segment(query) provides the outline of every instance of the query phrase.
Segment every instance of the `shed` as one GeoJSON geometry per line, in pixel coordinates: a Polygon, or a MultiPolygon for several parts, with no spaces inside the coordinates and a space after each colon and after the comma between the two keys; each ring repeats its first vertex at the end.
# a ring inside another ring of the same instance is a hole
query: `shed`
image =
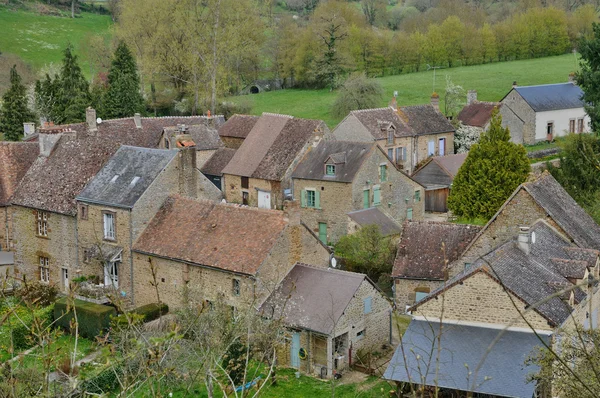
{"type": "Polygon", "coordinates": [[[433,157],[423,166],[413,174],[413,179],[425,186],[425,211],[432,212],[447,212],[447,201],[451,185],[455,176],[467,157],[468,153],[450,155],[433,157]]]}

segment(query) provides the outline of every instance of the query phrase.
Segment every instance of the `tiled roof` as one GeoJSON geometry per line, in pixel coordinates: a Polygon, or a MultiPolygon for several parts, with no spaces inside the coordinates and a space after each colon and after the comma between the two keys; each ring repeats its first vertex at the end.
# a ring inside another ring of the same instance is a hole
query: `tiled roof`
{"type": "Polygon", "coordinates": [[[313,134],[323,123],[322,121],[305,119],[299,119],[284,115],[268,114],[264,113],[258,120],[227,166],[223,169],[222,173],[275,181],[280,181],[302,148],[313,139],[313,134]]]}
{"type": "Polygon", "coordinates": [[[36,159],[39,153],[39,143],[13,142],[0,142],[0,206],[8,205],[11,197],[28,170],[36,159]]]}
{"type": "Polygon", "coordinates": [[[445,260],[449,264],[458,259],[463,250],[473,239],[479,231],[480,227],[471,225],[417,221],[406,221],[403,226],[402,236],[398,246],[397,254],[392,272],[392,277],[414,279],[433,279],[444,280],[445,260]]]}
{"type": "Polygon", "coordinates": [[[581,108],[585,107],[582,99],[583,93],[582,89],[574,83],[569,82],[567,83],[550,84],[533,86],[525,86],[514,88],[531,107],[536,112],[540,112],[564,109],[581,108]]]}
{"type": "Polygon", "coordinates": [[[267,257],[287,224],[283,212],[193,200],[179,196],[171,196],[166,201],[137,241],[134,246],[135,251],[172,259],[243,274],[254,275],[267,257]]]}
{"type": "Polygon", "coordinates": [[[443,114],[437,111],[432,105],[428,104],[426,105],[420,105],[399,107],[398,113],[402,119],[407,118],[409,126],[415,135],[421,135],[439,133],[452,132],[456,131],[454,127],[446,118],[443,114]]]}
{"type": "Polygon", "coordinates": [[[237,149],[227,148],[220,148],[211,155],[211,157],[202,165],[201,172],[206,175],[221,176],[222,172],[225,167],[230,161],[234,155],[237,149]]]}
{"type": "Polygon", "coordinates": [[[375,225],[379,226],[381,234],[385,236],[395,235],[401,232],[400,226],[392,219],[374,206],[373,208],[363,209],[347,213],[349,217],[360,226],[375,225]]]}
{"type": "MultiPolygon", "coordinates": [[[[189,126],[186,125],[186,134],[190,135],[197,150],[208,150],[217,149],[223,146],[223,144],[220,139],[217,129],[207,123],[208,124],[201,124],[189,126]]],[[[171,137],[181,134],[177,126],[173,126],[164,128],[165,135],[170,138],[171,137]]]]}
{"type": "Polygon", "coordinates": [[[475,101],[470,104],[466,105],[457,116],[457,119],[467,126],[481,127],[485,127],[490,120],[492,113],[495,108],[500,108],[501,103],[497,102],[487,102],[475,101]]]}
{"type": "Polygon", "coordinates": [[[219,134],[221,137],[242,138],[246,138],[249,133],[252,129],[258,120],[260,116],[240,115],[236,114],[227,120],[219,129],[219,134]]]}
{"type": "Polygon", "coordinates": [[[451,177],[455,177],[458,171],[464,162],[468,154],[469,153],[461,153],[459,154],[452,154],[443,156],[439,156],[433,157],[433,161],[440,165],[444,170],[448,172],[451,177]]]}
{"type": "Polygon", "coordinates": [[[152,149],[126,146],[121,146],[92,180],[86,186],[76,199],[80,201],[112,205],[118,207],[132,208],[155,179],[178,154],[177,150],[152,149]]]}
{"type": "Polygon", "coordinates": [[[397,348],[383,376],[384,379],[400,382],[409,382],[453,390],[477,392],[488,396],[529,398],[533,396],[536,388],[535,383],[529,382],[529,375],[539,372],[539,367],[526,361],[538,346],[543,346],[539,339],[543,339],[546,344],[550,344],[550,337],[542,334],[539,338],[535,333],[510,330],[506,331],[482,327],[434,322],[419,320],[412,320],[402,338],[402,345],[397,348]]]}
{"type": "Polygon", "coordinates": [[[365,159],[371,154],[375,144],[366,142],[328,141],[322,140],[317,147],[311,150],[298,165],[292,174],[292,178],[315,180],[321,180],[341,182],[352,182],[356,174],[360,169],[365,159]],[[335,176],[325,175],[325,163],[331,158],[335,164],[335,176]]]}
{"type": "Polygon", "coordinates": [[[386,129],[390,124],[394,126],[395,130],[395,137],[411,136],[413,132],[408,125],[408,120],[403,120],[393,108],[388,107],[386,108],[379,108],[353,111],[350,113],[362,123],[376,140],[387,138],[387,134],[386,129]]]}
{"type": "Polygon", "coordinates": [[[53,151],[49,157],[39,156],[27,173],[12,199],[13,204],[71,215],[76,215],[76,197],[121,145],[127,145],[152,148],[157,147],[164,127],[182,124],[191,125],[204,122],[205,117],[160,117],[156,118],[141,118],[141,129],[135,126],[134,118],[117,119],[104,121],[97,126],[97,130],[94,134],[88,133],[86,122],[64,126],[76,133],[67,133],[57,142],[53,151]]]}
{"type": "Polygon", "coordinates": [[[297,263],[274,291],[261,306],[261,310],[269,316],[282,317],[287,325],[310,330],[328,335],[332,333],[335,326],[351,301],[361,284],[367,277],[363,274],[355,273],[326,268],[319,268],[305,264],[297,263]]]}

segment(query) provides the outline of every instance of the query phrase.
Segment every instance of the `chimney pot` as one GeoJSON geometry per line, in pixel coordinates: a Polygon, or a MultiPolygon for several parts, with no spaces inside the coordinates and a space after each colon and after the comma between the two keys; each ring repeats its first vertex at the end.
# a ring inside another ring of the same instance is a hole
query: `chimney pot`
{"type": "Polygon", "coordinates": [[[436,110],[436,111],[440,112],[439,103],[439,96],[438,94],[434,92],[431,97],[431,104],[436,110]]]}
{"type": "Polygon", "coordinates": [[[135,113],[134,116],[134,120],[136,128],[141,129],[142,127],[141,114],[139,113],[135,113]]]}
{"type": "Polygon", "coordinates": [[[469,105],[477,101],[477,90],[469,90],[467,94],[467,105],[469,105]]]}
{"type": "Polygon", "coordinates": [[[530,228],[526,226],[521,226],[520,229],[518,237],[518,246],[527,256],[530,252],[531,247],[530,228]]]}
{"type": "Polygon", "coordinates": [[[93,132],[97,131],[97,124],[96,111],[93,107],[88,107],[86,110],[86,121],[88,128],[89,132],[93,132]]]}
{"type": "Polygon", "coordinates": [[[512,88],[517,88],[518,86],[517,81],[514,81],[512,85],[512,88]]]}
{"type": "Polygon", "coordinates": [[[389,106],[396,111],[398,110],[398,106],[396,97],[394,96],[391,101],[390,100],[389,106]]]}

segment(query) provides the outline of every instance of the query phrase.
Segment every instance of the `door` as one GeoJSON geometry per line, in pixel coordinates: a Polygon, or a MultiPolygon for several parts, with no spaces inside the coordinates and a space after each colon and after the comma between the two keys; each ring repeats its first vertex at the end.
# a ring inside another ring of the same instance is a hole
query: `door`
{"type": "Polygon", "coordinates": [[[68,291],[69,289],[69,278],[68,269],[66,268],[62,268],[61,271],[61,279],[62,285],[65,291],[68,291]]]}
{"type": "Polygon", "coordinates": [[[106,262],[104,270],[104,282],[105,286],[113,286],[114,288],[118,288],[118,262],[106,262]]]}
{"type": "Polygon", "coordinates": [[[260,191],[258,191],[258,206],[259,208],[270,209],[271,207],[270,192],[260,191]]]}
{"type": "Polygon", "coordinates": [[[433,156],[435,153],[435,142],[434,140],[430,140],[428,143],[428,156],[433,156]]]}
{"type": "Polygon", "coordinates": [[[363,208],[366,209],[370,207],[370,190],[364,190],[363,193],[363,208]]]}
{"type": "Polygon", "coordinates": [[[322,243],[327,244],[327,224],[325,223],[319,222],[319,239],[320,239],[322,243]]]}
{"type": "Polygon", "coordinates": [[[439,156],[444,156],[445,154],[445,145],[446,139],[444,138],[439,138],[439,156]]]}
{"type": "Polygon", "coordinates": [[[292,334],[292,340],[290,356],[291,360],[290,362],[291,366],[295,368],[299,368],[300,366],[299,349],[300,351],[300,334],[296,332],[292,334]]]}

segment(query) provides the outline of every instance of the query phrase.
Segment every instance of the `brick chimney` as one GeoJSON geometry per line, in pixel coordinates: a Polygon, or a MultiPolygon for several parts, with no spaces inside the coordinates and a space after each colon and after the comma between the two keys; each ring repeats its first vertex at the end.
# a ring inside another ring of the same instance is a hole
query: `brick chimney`
{"type": "Polygon", "coordinates": [[[398,110],[398,106],[396,97],[394,96],[390,102],[389,105],[392,109],[396,111],[398,110]]]}
{"type": "Polygon", "coordinates": [[[87,127],[89,132],[96,132],[97,130],[97,120],[96,111],[93,107],[88,107],[86,110],[86,119],[87,127]]]}
{"type": "Polygon", "coordinates": [[[136,128],[141,129],[142,127],[141,114],[139,113],[135,113],[134,116],[134,120],[136,128]]]}
{"type": "Polygon", "coordinates": [[[512,85],[513,90],[514,89],[518,87],[517,81],[514,81],[512,85]]]}
{"type": "Polygon", "coordinates": [[[290,226],[295,226],[300,225],[301,221],[301,211],[298,202],[299,201],[285,200],[283,206],[283,210],[286,218],[290,226]]]}
{"type": "Polygon", "coordinates": [[[530,228],[525,226],[521,226],[520,229],[518,237],[518,245],[521,250],[527,255],[529,255],[531,247],[530,228]]]}
{"type": "Polygon", "coordinates": [[[477,101],[477,90],[469,90],[467,94],[467,105],[469,105],[477,101]]]}
{"type": "Polygon", "coordinates": [[[196,158],[196,150],[195,145],[191,147],[184,147],[179,150],[179,190],[180,194],[193,198],[197,198],[198,186],[198,174],[196,158]]]}
{"type": "Polygon", "coordinates": [[[435,92],[434,92],[431,97],[431,105],[439,112],[440,112],[439,103],[439,95],[435,92]]]}

